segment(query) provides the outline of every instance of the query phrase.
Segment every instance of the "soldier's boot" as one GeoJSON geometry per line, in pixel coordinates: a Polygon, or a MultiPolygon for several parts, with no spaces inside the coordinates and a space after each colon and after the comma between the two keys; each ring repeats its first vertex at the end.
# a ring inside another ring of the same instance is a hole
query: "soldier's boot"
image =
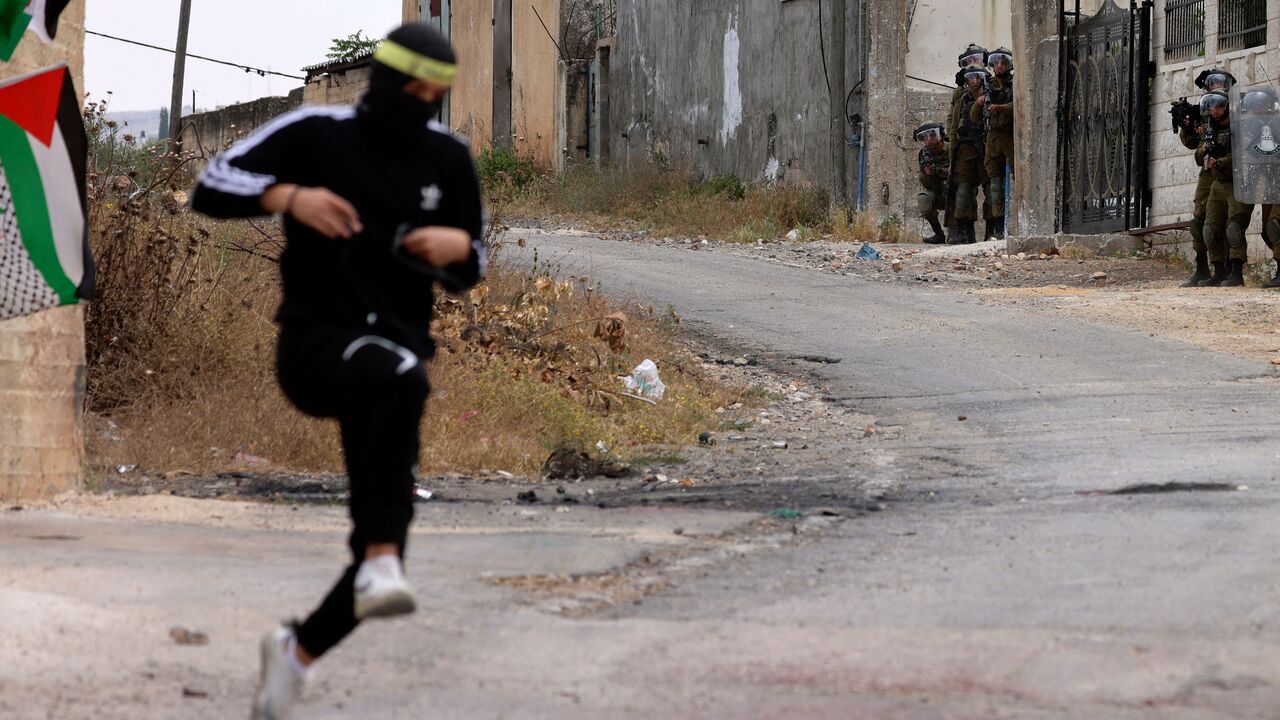
{"type": "Polygon", "coordinates": [[[1243,271],[1245,260],[1234,260],[1229,261],[1230,273],[1227,278],[1221,282],[1220,287],[1239,287],[1244,285],[1243,271]]]}
{"type": "Polygon", "coordinates": [[[965,231],[965,236],[963,242],[966,244],[972,244],[977,242],[976,235],[976,221],[971,220],[966,222],[965,231]]]}
{"type": "Polygon", "coordinates": [[[987,236],[987,239],[992,239],[999,240],[1005,238],[1005,217],[998,217],[993,220],[993,228],[991,234],[987,236]]]}
{"type": "Polygon", "coordinates": [[[1275,277],[1262,286],[1264,288],[1280,288],[1280,261],[1277,261],[1277,265],[1275,277]]]}
{"type": "Polygon", "coordinates": [[[942,244],[946,242],[946,236],[937,218],[935,217],[927,219],[929,225],[933,231],[933,235],[929,237],[923,238],[923,242],[927,244],[942,244]]]}
{"type": "Polygon", "coordinates": [[[945,243],[948,245],[956,245],[964,243],[964,230],[966,222],[972,222],[963,220],[955,220],[955,227],[951,229],[950,233],[945,236],[945,243]]]}
{"type": "Polygon", "coordinates": [[[1215,287],[1219,286],[1230,276],[1231,268],[1229,261],[1211,263],[1214,271],[1212,276],[1200,283],[1200,287],[1215,287]]]}
{"type": "MultiPolygon", "coordinates": [[[[1211,277],[1207,257],[1204,253],[1197,253],[1195,260],[1195,270],[1191,276],[1178,287],[1184,288],[1197,287],[1204,281],[1211,277]]],[[[1280,271],[1277,275],[1280,276],[1280,271]]]]}

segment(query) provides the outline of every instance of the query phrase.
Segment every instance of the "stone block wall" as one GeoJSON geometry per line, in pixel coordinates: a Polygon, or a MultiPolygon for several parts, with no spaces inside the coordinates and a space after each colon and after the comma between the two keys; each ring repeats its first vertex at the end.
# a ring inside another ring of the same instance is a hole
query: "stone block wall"
{"type": "MultiPolygon", "coordinates": [[[[84,458],[83,431],[84,351],[83,310],[79,307],[64,307],[23,317],[0,321],[0,503],[11,503],[49,497],[81,486],[84,458]]],[[[83,60],[85,0],[73,0],[64,10],[55,44],[43,45],[32,32],[26,32],[10,63],[0,63],[0,78],[9,78],[59,63],[67,63],[83,98],[83,60]]]]}
{"type": "MultiPolygon", "coordinates": [[[[1242,86],[1270,84],[1280,78],[1280,0],[1266,0],[1267,18],[1266,40],[1261,46],[1220,53],[1218,38],[1219,0],[1204,0],[1204,53],[1187,60],[1165,60],[1166,22],[1163,3],[1157,3],[1153,11],[1152,34],[1156,73],[1150,99],[1149,184],[1152,192],[1149,222],[1152,226],[1190,220],[1195,186],[1199,171],[1189,150],[1182,146],[1170,126],[1169,103],[1184,97],[1194,104],[1203,92],[1194,85],[1194,79],[1204,69],[1216,66],[1225,68],[1235,76],[1242,86]]],[[[1250,260],[1259,261],[1271,258],[1261,238],[1259,214],[1256,209],[1249,231],[1250,260]]],[[[1190,254],[1189,237],[1181,233],[1165,239],[1175,241],[1178,250],[1190,254]]]]}
{"type": "Polygon", "coordinates": [[[202,157],[209,158],[278,117],[300,106],[304,96],[303,89],[299,88],[286,97],[269,97],[184,117],[182,124],[182,141],[185,149],[200,153],[202,157]]]}

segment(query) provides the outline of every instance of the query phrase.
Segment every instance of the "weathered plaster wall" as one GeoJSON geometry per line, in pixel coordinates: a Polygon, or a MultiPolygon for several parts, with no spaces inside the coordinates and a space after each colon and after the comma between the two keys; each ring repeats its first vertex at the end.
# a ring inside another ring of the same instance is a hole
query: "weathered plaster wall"
{"type": "Polygon", "coordinates": [[[183,128],[182,141],[185,149],[199,152],[205,157],[211,157],[275,118],[300,106],[304,96],[304,89],[300,88],[286,97],[270,97],[230,106],[207,112],[183,117],[183,128]]]}
{"type": "Polygon", "coordinates": [[[564,70],[557,47],[542,26],[543,21],[554,33],[560,26],[560,0],[524,0],[513,3],[512,69],[513,73],[512,110],[513,147],[520,156],[531,157],[540,167],[559,169],[565,153],[561,144],[565,103],[564,70]]]}
{"type": "MultiPolygon", "coordinates": [[[[640,162],[660,153],[676,166],[708,175],[733,174],[748,182],[830,185],[831,159],[829,137],[830,102],[819,47],[819,27],[829,28],[830,17],[819,23],[817,3],[768,0],[724,0],[720,2],[656,3],[643,0],[618,1],[618,33],[611,57],[609,97],[609,152],[617,163],[640,162]]],[[[858,2],[850,2],[847,14],[846,84],[850,89],[861,79],[858,2]]],[[[856,188],[857,162],[850,150],[849,187],[856,188]]]]}
{"type": "MultiPolygon", "coordinates": [[[[521,155],[532,158],[541,168],[560,169],[565,155],[565,96],[564,69],[557,49],[534,11],[534,7],[553,33],[560,24],[562,0],[534,0],[512,4],[512,106],[513,147],[521,155]]],[[[459,75],[450,96],[450,126],[468,139],[475,153],[492,144],[493,108],[493,2],[470,3],[456,2],[451,4],[450,39],[459,58],[459,75]]],[[[419,17],[416,0],[404,0],[406,22],[419,17]]]]}
{"type": "MultiPolygon", "coordinates": [[[[8,503],[50,496],[79,487],[82,479],[83,449],[84,336],[82,308],[77,306],[44,311],[36,315],[0,321],[0,502],[8,503]]],[[[86,0],[73,0],[63,12],[55,44],[44,46],[31,31],[26,33],[10,63],[0,63],[0,78],[9,78],[62,62],[68,63],[82,99],[83,95],[83,29],[86,0]]]]}
{"type": "Polygon", "coordinates": [[[305,86],[302,102],[307,105],[355,105],[368,89],[370,69],[368,65],[348,70],[326,74],[305,86]]]}
{"type": "Polygon", "coordinates": [[[1008,237],[1051,235],[1056,232],[1056,197],[1058,185],[1057,137],[1059,108],[1058,87],[1060,42],[1058,14],[1062,7],[1061,0],[1016,0],[1013,5],[1012,22],[1013,43],[1017,80],[1014,84],[1015,104],[1015,146],[1014,159],[1017,177],[1012,185],[1006,219],[1008,237]]]}
{"type": "Polygon", "coordinates": [[[451,41],[460,60],[458,76],[451,94],[451,125],[455,131],[468,138],[474,152],[487,147],[492,143],[493,91],[493,2],[458,4],[452,7],[451,30],[451,41]]]}
{"type": "MultiPolygon", "coordinates": [[[[1262,47],[1219,53],[1217,35],[1219,0],[1205,0],[1205,44],[1203,56],[1181,62],[1166,62],[1164,49],[1166,33],[1163,3],[1157,3],[1153,15],[1153,56],[1158,65],[1150,100],[1149,184],[1152,190],[1150,224],[1155,225],[1190,220],[1195,187],[1199,169],[1195,164],[1191,151],[1183,147],[1170,128],[1169,103],[1184,96],[1194,103],[1203,92],[1194,86],[1194,78],[1205,68],[1216,66],[1224,67],[1235,76],[1242,85],[1265,85],[1280,78],[1280,51],[1276,48],[1280,35],[1280,0],[1267,0],[1267,41],[1262,47]]],[[[1254,260],[1270,259],[1270,254],[1260,236],[1259,215],[1256,211],[1249,233],[1250,257],[1254,260]]],[[[1184,243],[1181,249],[1190,253],[1189,237],[1178,237],[1184,243]]]]}
{"type": "Polygon", "coordinates": [[[901,161],[903,152],[909,152],[913,141],[907,123],[907,93],[905,85],[907,43],[906,0],[877,0],[867,3],[867,51],[866,96],[863,111],[870,131],[866,133],[868,159],[862,208],[883,219],[895,216],[900,219],[911,217],[917,192],[907,189],[908,176],[901,161]]]}
{"type": "MultiPolygon", "coordinates": [[[[1012,0],[918,0],[909,35],[909,49],[906,61],[908,75],[929,80],[951,86],[954,82],[958,54],[972,42],[994,49],[1003,46],[1012,48],[1012,0]]],[[[924,86],[917,80],[908,79],[908,86],[914,88],[924,86]]]]}

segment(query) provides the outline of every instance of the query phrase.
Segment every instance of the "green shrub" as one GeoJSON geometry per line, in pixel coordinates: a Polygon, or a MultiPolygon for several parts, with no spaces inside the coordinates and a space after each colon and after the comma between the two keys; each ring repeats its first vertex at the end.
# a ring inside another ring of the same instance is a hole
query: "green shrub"
{"type": "Polygon", "coordinates": [[[527,189],[537,177],[537,172],[532,159],[519,157],[514,151],[506,148],[494,147],[484,149],[477,158],[477,173],[486,192],[491,195],[507,195],[527,189]]]}

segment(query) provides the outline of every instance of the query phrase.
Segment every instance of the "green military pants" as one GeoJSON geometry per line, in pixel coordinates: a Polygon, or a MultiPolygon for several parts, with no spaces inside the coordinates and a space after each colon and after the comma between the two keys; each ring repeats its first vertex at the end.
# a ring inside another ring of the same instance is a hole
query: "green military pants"
{"type": "Polygon", "coordinates": [[[986,143],[985,173],[989,179],[987,197],[990,203],[990,217],[999,218],[1004,217],[1006,165],[1012,174],[1013,152],[1013,135],[1000,133],[993,131],[988,135],[986,143]]]}
{"type": "Polygon", "coordinates": [[[939,212],[945,211],[946,203],[946,194],[944,190],[925,188],[918,193],[917,202],[920,217],[928,222],[937,221],[939,212]]]}
{"type": "Polygon", "coordinates": [[[1229,260],[1247,260],[1247,248],[1245,231],[1249,224],[1253,210],[1253,205],[1240,202],[1235,198],[1231,180],[1215,179],[1210,192],[1206,209],[1206,242],[1210,262],[1223,262],[1229,260]]]}
{"type": "Polygon", "coordinates": [[[1280,264],[1280,204],[1262,204],[1261,209],[1261,218],[1263,226],[1262,235],[1265,243],[1270,250],[1274,259],[1280,264]]]}
{"type": "Polygon", "coordinates": [[[959,145],[953,158],[954,180],[956,185],[955,216],[956,220],[972,221],[977,219],[978,210],[976,196],[977,190],[985,180],[985,174],[980,159],[980,154],[976,145],[967,142],[959,145]]]}
{"type": "Polygon", "coordinates": [[[1207,206],[1210,192],[1214,182],[1214,172],[1207,169],[1202,169],[1198,178],[1193,203],[1193,214],[1190,231],[1193,241],[1193,248],[1197,255],[1208,253],[1204,233],[1207,206]]]}

